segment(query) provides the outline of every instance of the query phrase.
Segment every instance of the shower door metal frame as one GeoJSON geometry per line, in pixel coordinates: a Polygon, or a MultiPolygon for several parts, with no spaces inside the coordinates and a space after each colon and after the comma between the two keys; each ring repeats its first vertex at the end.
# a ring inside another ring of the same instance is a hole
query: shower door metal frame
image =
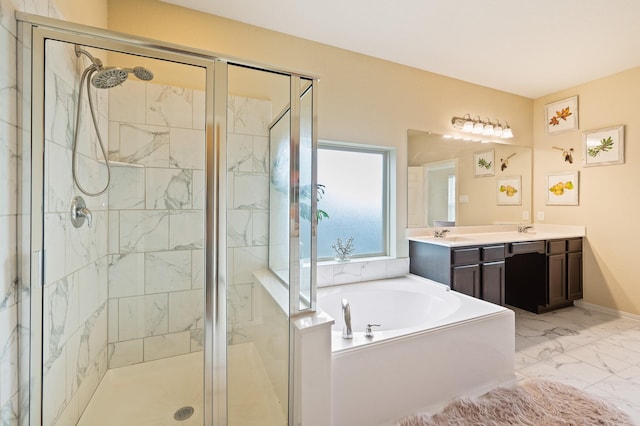
{"type": "Polygon", "coordinates": [[[30,178],[31,188],[23,188],[23,211],[31,216],[24,219],[23,230],[30,233],[30,247],[22,250],[29,253],[29,266],[23,268],[23,282],[30,287],[29,312],[25,312],[30,318],[29,357],[29,424],[38,425],[42,423],[43,334],[42,325],[43,296],[44,220],[44,118],[45,42],[52,40],[172,62],[203,68],[206,74],[205,107],[206,174],[205,241],[205,283],[204,384],[203,403],[205,424],[226,424],[226,352],[220,348],[226,348],[226,316],[219,314],[225,311],[226,298],[224,282],[219,275],[224,273],[218,255],[221,240],[226,240],[219,233],[218,218],[220,214],[218,176],[220,172],[220,146],[226,145],[226,89],[227,65],[209,52],[113,32],[53,19],[17,12],[19,43],[19,82],[24,98],[20,100],[21,145],[31,158],[31,170],[25,174],[30,178]],[[214,95],[215,84],[223,94],[214,95]]]}
{"type": "MultiPolygon", "coordinates": [[[[29,290],[29,303],[22,307],[21,318],[29,317],[29,337],[20,344],[21,351],[26,348],[29,354],[27,372],[29,389],[20,393],[28,396],[30,424],[39,425],[42,420],[42,337],[44,230],[44,115],[45,41],[49,39],[204,68],[206,75],[205,113],[206,167],[205,238],[205,273],[204,410],[204,425],[226,425],[228,421],[227,404],[227,321],[226,314],[227,292],[226,259],[226,174],[224,168],[227,143],[227,118],[228,64],[237,65],[291,76],[291,105],[297,103],[295,110],[299,120],[300,79],[310,80],[312,87],[312,146],[315,152],[317,145],[317,84],[319,76],[217,54],[209,51],[35,15],[17,11],[16,16],[18,23],[18,82],[19,142],[23,150],[23,162],[31,158],[30,169],[22,172],[23,182],[19,192],[22,196],[18,230],[22,234],[29,233],[30,247],[19,248],[19,255],[25,256],[21,273],[21,281],[29,290]]],[[[302,313],[315,310],[316,274],[316,248],[312,244],[310,309],[300,310],[299,299],[299,282],[290,296],[290,319],[302,313]]],[[[293,387],[289,385],[289,425],[294,423],[292,408],[294,404],[293,387]]],[[[312,161],[312,186],[316,185],[316,157],[312,161]]],[[[290,381],[293,377],[293,352],[290,344],[290,381]]],[[[312,222],[312,239],[316,236],[317,224],[312,222]]],[[[294,217],[292,225],[295,230],[299,224],[299,217],[294,217]]],[[[312,213],[316,211],[316,199],[312,197],[312,213]]],[[[299,121],[296,136],[299,143],[299,121]]],[[[292,257],[299,260],[299,252],[292,257]]]]}

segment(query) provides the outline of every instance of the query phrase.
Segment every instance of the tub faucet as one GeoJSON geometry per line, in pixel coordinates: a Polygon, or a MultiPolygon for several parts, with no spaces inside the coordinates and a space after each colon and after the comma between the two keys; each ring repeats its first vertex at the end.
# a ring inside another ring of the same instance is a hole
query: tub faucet
{"type": "Polygon", "coordinates": [[[347,299],[343,298],[341,302],[342,303],[342,307],[345,325],[343,329],[342,338],[345,339],[353,339],[351,324],[351,320],[350,305],[347,299]]]}

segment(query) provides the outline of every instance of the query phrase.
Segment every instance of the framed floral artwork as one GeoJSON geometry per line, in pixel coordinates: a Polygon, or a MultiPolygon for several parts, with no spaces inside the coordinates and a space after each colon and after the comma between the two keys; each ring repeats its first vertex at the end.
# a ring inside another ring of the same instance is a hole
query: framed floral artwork
{"type": "Polygon", "coordinates": [[[494,160],[494,150],[486,150],[488,151],[478,152],[474,153],[474,177],[493,176],[495,167],[494,160]]]}
{"type": "Polygon", "coordinates": [[[547,175],[546,189],[546,205],[579,205],[579,171],[570,171],[572,172],[554,173],[547,175]]]}
{"type": "Polygon", "coordinates": [[[584,132],[583,135],[583,149],[584,167],[605,165],[618,164],[624,163],[624,125],[584,132]]]}
{"type": "Polygon", "coordinates": [[[521,194],[522,190],[521,185],[521,176],[515,176],[511,177],[501,177],[496,180],[497,186],[497,205],[521,205],[522,201],[521,194]]]}
{"type": "Polygon", "coordinates": [[[547,134],[553,134],[560,133],[576,129],[578,129],[578,95],[545,105],[545,117],[547,134]]]}

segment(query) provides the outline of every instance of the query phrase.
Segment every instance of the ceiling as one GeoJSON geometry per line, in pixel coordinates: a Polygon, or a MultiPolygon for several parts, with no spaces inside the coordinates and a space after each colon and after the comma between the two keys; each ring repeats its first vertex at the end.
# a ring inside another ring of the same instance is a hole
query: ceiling
{"type": "Polygon", "coordinates": [[[170,3],[315,41],[531,98],[535,98],[640,65],[640,0],[418,0],[321,0],[162,0],[170,3]]]}

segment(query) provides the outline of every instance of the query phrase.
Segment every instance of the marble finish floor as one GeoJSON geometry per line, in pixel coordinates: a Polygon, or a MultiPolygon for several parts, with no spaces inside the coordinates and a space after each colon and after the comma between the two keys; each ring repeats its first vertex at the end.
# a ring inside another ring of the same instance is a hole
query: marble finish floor
{"type": "Polygon", "coordinates": [[[516,358],[515,362],[516,374],[519,379],[536,378],[544,378],[568,384],[604,398],[629,414],[635,423],[640,425],[640,321],[618,317],[579,307],[572,307],[538,315],[512,307],[516,313],[516,358]]]}

